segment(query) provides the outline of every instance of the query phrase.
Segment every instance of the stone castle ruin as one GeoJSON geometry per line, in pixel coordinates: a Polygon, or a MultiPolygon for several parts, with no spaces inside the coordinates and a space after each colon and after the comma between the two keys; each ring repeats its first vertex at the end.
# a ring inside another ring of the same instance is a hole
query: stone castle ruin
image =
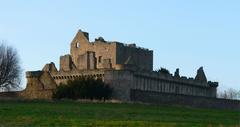
{"type": "Polygon", "coordinates": [[[145,94],[148,93],[176,95],[216,98],[216,90],[219,83],[208,81],[202,67],[198,70],[195,78],[180,77],[179,70],[178,68],[174,75],[168,73],[164,73],[153,71],[153,51],[151,50],[138,47],[134,44],[124,44],[116,41],[110,42],[101,37],[97,38],[94,42],[89,42],[89,34],[80,30],[79,30],[71,43],[71,47],[70,54],[67,54],[60,57],[60,70],[57,69],[54,63],[46,64],[41,71],[32,71],[26,72],[27,86],[25,90],[20,93],[20,96],[32,99],[51,99],[53,90],[61,83],[81,77],[88,77],[99,78],[109,85],[113,88],[113,98],[124,101],[133,101],[138,98],[138,93],[140,92],[145,94]]]}

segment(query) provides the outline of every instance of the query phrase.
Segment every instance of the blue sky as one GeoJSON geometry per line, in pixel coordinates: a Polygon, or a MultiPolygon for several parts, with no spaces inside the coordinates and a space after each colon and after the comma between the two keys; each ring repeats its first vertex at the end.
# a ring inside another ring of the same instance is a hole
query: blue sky
{"type": "Polygon", "coordinates": [[[126,43],[135,43],[139,46],[148,48],[154,50],[154,68],[166,67],[173,73],[176,68],[180,68],[181,75],[195,77],[197,69],[202,65],[209,80],[220,81],[220,89],[235,88],[240,90],[240,49],[240,0],[234,0],[163,0],[121,0],[117,1],[105,0],[61,0],[38,0],[40,1],[26,0],[22,1],[18,0],[0,0],[1,5],[0,10],[0,40],[4,40],[8,44],[16,47],[20,55],[24,71],[35,70],[40,70],[46,63],[55,62],[58,67],[59,63],[59,55],[68,54],[70,49],[70,43],[79,28],[90,33],[90,40],[102,35],[107,40],[114,40],[126,43]]]}

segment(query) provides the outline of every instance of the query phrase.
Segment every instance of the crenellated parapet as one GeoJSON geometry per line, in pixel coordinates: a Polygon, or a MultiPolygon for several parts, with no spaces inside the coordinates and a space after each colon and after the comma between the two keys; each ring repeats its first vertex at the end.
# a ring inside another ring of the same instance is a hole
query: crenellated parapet
{"type": "MultiPolygon", "coordinates": [[[[180,76],[180,72],[178,68],[176,70],[174,74],[174,75],[169,72],[163,72],[155,71],[151,72],[145,71],[138,71],[133,74],[137,75],[141,75],[140,76],[152,78],[164,80],[171,82],[181,83],[187,85],[191,85],[203,87],[216,87],[218,86],[218,82],[207,81],[207,79],[204,72],[203,67],[200,67],[197,72],[196,77],[197,78],[182,76],[180,76]]],[[[168,71],[167,69],[166,71],[168,71]]]]}

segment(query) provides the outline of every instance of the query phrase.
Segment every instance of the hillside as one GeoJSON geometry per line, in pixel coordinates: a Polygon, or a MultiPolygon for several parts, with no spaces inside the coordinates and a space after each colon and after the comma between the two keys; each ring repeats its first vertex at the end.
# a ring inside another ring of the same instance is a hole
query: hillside
{"type": "Polygon", "coordinates": [[[30,102],[22,101],[0,101],[0,126],[14,127],[15,126],[68,126],[105,127],[119,126],[122,127],[178,127],[219,127],[225,126],[234,127],[240,127],[240,111],[220,110],[198,109],[183,107],[147,105],[137,104],[106,104],[70,102],[56,102],[34,101],[30,102]]]}

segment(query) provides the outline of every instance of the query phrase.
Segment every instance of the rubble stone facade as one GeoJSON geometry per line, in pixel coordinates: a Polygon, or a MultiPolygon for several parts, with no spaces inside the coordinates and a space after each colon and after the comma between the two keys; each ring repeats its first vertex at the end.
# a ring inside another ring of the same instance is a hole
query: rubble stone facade
{"type": "Polygon", "coordinates": [[[194,96],[216,98],[216,90],[219,83],[209,81],[208,82],[202,67],[198,70],[195,78],[180,77],[179,70],[178,68],[174,75],[153,71],[153,51],[151,50],[138,47],[134,44],[125,44],[114,41],[112,42],[106,41],[101,37],[97,38],[94,42],[89,42],[89,34],[80,30],[79,30],[71,43],[71,47],[70,54],[67,54],[60,57],[60,66],[58,71],[54,63],[46,64],[42,70],[43,71],[27,72],[27,88],[21,94],[22,97],[28,98],[51,99],[53,90],[61,83],[81,77],[86,77],[101,78],[105,83],[110,84],[113,89],[113,98],[125,101],[133,101],[130,95],[132,90],[139,90],[149,92],[154,92],[174,94],[194,96]]]}

